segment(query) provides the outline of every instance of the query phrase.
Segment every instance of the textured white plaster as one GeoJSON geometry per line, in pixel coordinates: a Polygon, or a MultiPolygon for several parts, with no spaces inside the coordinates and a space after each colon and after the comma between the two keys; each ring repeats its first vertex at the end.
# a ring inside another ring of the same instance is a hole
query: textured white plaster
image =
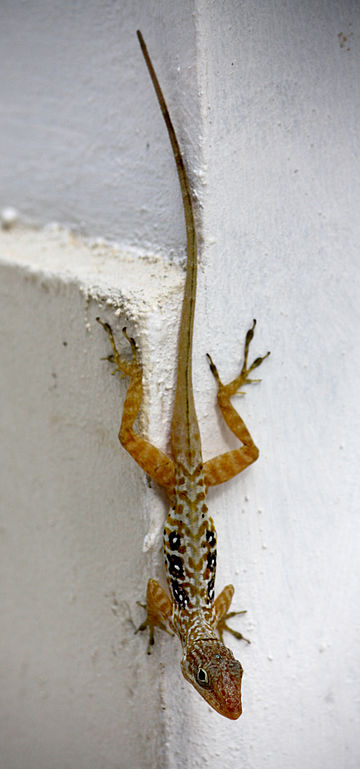
{"type": "MultiPolygon", "coordinates": [[[[120,447],[117,436],[126,382],[111,375],[112,365],[101,359],[111,351],[106,336],[94,319],[98,314],[112,322],[123,354],[130,354],[120,329],[126,324],[138,341],[146,371],[143,428],[149,429],[146,404],[154,398],[147,380],[162,358],[165,371],[173,368],[179,299],[184,273],[154,257],[135,259],[106,244],[87,244],[54,225],[40,232],[20,227],[0,233],[0,350],[1,512],[0,535],[1,632],[0,637],[0,767],[6,769],[58,767],[149,766],[149,755],[163,754],[159,715],[162,697],[159,682],[159,663],[146,658],[146,639],[132,634],[144,615],[135,602],[143,598],[148,574],[157,572],[164,507],[163,499],[148,488],[145,477],[120,447]],[[142,553],[144,536],[150,529],[154,546],[148,559],[142,553]],[[158,358],[151,356],[155,338],[158,358]]],[[[149,432],[159,444],[166,442],[166,432],[158,423],[149,432]]],[[[155,374],[160,400],[163,388],[155,374]]]]}
{"type": "Polygon", "coordinates": [[[270,0],[181,3],[46,3],[36,0],[0,5],[2,207],[13,206],[29,220],[45,223],[54,219],[96,238],[99,234],[122,245],[90,244],[53,226],[38,232],[17,226],[1,235],[0,373],[1,377],[1,538],[0,733],[0,769],[185,767],[189,769],[359,769],[359,586],[360,573],[358,352],[359,316],[359,7],[355,2],[270,0]],[[237,374],[245,329],[257,317],[254,354],[272,351],[261,372],[263,382],[235,401],[261,450],[259,461],[238,479],[208,494],[219,535],[218,590],[230,580],[236,587],[234,606],[249,612],[233,622],[252,640],[250,646],[229,642],[244,666],[244,713],[237,723],[228,722],[212,712],[181,677],[179,643],[164,636],[147,659],[144,638],[132,635],[147,577],[161,575],[160,530],[167,503],[119,446],[116,435],[126,383],[109,375],[106,337],[93,319],[101,313],[120,330],[126,323],[139,342],[146,371],[146,400],[142,423],[156,445],[166,448],[183,273],[167,261],[184,255],[184,229],[178,185],[167,137],[134,34],[141,27],[166,94],[199,200],[202,242],[196,326],[194,379],[205,457],[234,444],[215,413],[215,390],[204,353],[211,352],[224,379],[237,374]]]}

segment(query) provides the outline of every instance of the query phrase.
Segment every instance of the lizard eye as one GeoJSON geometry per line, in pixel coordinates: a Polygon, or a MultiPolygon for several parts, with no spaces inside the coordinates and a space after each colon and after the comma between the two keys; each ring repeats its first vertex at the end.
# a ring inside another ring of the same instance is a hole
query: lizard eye
{"type": "Polygon", "coordinates": [[[208,673],[207,672],[204,668],[200,667],[199,666],[197,673],[197,680],[199,684],[203,687],[207,687],[209,683],[208,673]]]}

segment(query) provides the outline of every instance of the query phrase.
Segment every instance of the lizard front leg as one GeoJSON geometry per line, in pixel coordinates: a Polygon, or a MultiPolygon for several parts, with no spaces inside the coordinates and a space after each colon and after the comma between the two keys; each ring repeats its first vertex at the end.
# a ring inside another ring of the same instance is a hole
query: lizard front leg
{"type": "Polygon", "coordinates": [[[209,486],[220,484],[230,479],[250,465],[258,458],[259,452],[245,423],[231,403],[230,398],[238,392],[243,385],[260,381],[256,379],[249,379],[250,373],[259,366],[269,356],[270,352],[263,356],[255,359],[248,368],[248,356],[249,346],[254,334],[256,322],[254,319],[252,327],[247,331],[244,348],[244,362],[239,376],[226,385],[221,382],[216,366],[209,355],[210,368],[218,384],[217,401],[223,417],[226,423],[230,429],[242,443],[241,447],[218,456],[206,462],[204,466],[205,484],[209,486]]]}
{"type": "Polygon", "coordinates": [[[119,433],[119,440],[122,445],[144,471],[160,485],[165,487],[170,493],[173,489],[175,481],[174,463],[168,456],[143,437],[134,431],[133,426],[140,409],[143,397],[142,376],[142,368],[137,358],[136,345],[134,339],[128,336],[125,327],[122,332],[130,344],[132,351],[132,361],[130,362],[121,357],[117,349],[111,326],[107,323],[97,318],[109,337],[113,352],[107,359],[116,364],[117,368],[122,374],[130,377],[130,382],[127,390],[123,407],[122,418],[119,433]]]}
{"type": "Polygon", "coordinates": [[[230,633],[239,640],[243,640],[249,643],[251,642],[238,631],[236,631],[227,625],[226,620],[238,615],[246,613],[246,610],[228,612],[230,607],[234,592],[234,587],[230,584],[224,588],[215,600],[212,609],[213,619],[213,623],[218,632],[221,642],[223,642],[223,633],[226,631],[230,633]]]}
{"type": "Polygon", "coordinates": [[[158,627],[172,635],[167,625],[172,612],[172,606],[170,598],[160,584],[155,579],[149,579],[147,587],[146,604],[139,604],[147,610],[147,616],[143,623],[139,626],[135,632],[143,631],[149,628],[149,638],[147,652],[149,655],[151,652],[151,647],[154,643],[154,628],[158,627]]]}

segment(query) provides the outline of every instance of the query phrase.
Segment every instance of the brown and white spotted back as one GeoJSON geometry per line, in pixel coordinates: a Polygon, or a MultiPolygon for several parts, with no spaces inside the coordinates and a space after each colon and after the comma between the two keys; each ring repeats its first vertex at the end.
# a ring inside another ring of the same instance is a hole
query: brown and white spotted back
{"type": "Polygon", "coordinates": [[[178,466],[175,491],[175,501],[167,516],[164,531],[164,556],[168,582],[174,604],[173,624],[176,631],[182,637],[189,629],[188,625],[195,621],[195,616],[204,613],[208,618],[211,614],[210,609],[214,599],[214,591],[216,567],[216,533],[214,524],[205,503],[206,493],[203,472],[203,466],[201,463],[191,472],[182,465],[178,466]]]}

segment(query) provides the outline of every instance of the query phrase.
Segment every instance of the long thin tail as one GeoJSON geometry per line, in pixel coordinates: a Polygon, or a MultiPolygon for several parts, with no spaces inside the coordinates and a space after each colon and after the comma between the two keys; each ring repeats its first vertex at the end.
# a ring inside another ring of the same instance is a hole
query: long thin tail
{"type": "Polygon", "coordinates": [[[174,458],[188,465],[195,466],[201,459],[201,445],[193,395],[192,378],[192,347],[197,275],[197,247],[193,208],[193,201],[185,166],[176,135],[162,91],[155,72],[144,40],[139,29],[137,34],[142,51],[159,103],[168,132],[176,164],[181,191],[185,218],[187,245],[187,268],[178,347],[178,362],[176,391],[171,429],[171,441],[174,458]]]}

